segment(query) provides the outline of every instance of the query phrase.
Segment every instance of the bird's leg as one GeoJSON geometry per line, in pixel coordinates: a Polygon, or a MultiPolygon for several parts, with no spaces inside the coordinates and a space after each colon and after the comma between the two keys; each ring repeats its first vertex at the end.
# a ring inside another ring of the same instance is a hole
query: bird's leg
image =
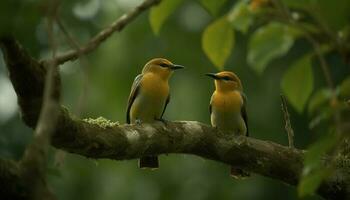
{"type": "Polygon", "coordinates": [[[166,126],[168,123],[170,121],[162,118],[155,118],[156,121],[160,121],[161,122],[166,126]]]}
{"type": "Polygon", "coordinates": [[[136,125],[141,125],[142,124],[142,120],[140,119],[136,119],[135,122],[136,125]]]}

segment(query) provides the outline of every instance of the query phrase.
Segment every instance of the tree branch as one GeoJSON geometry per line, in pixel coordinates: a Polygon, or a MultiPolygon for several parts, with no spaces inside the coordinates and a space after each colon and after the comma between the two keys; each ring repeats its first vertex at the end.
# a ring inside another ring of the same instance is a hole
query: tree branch
{"type": "Polygon", "coordinates": [[[20,167],[22,172],[21,177],[26,185],[30,185],[30,191],[28,195],[28,199],[56,199],[55,197],[48,188],[46,180],[46,172],[48,151],[50,144],[52,134],[55,130],[58,116],[59,106],[59,96],[56,96],[54,92],[55,84],[55,76],[58,76],[58,68],[55,60],[56,52],[56,45],[53,33],[53,25],[59,4],[59,0],[53,0],[49,2],[49,9],[46,11],[51,14],[48,17],[48,35],[50,45],[52,48],[52,61],[45,66],[47,72],[44,78],[45,80],[41,109],[38,122],[35,128],[33,142],[29,145],[28,145],[20,162],[20,167]]]}
{"type": "Polygon", "coordinates": [[[88,91],[88,85],[89,81],[88,80],[88,75],[87,68],[89,64],[83,53],[81,52],[81,48],[79,43],[73,37],[66,28],[63,23],[59,17],[57,17],[56,20],[58,26],[66,39],[70,46],[76,50],[78,52],[79,64],[82,71],[83,81],[82,80],[83,84],[80,94],[78,98],[77,107],[75,112],[78,116],[81,114],[83,107],[84,101],[88,91]]]}
{"type": "MultiPolygon", "coordinates": [[[[71,115],[65,108],[60,107],[57,125],[51,139],[51,145],[69,152],[92,158],[107,158],[117,160],[133,159],[148,155],[155,155],[171,153],[180,153],[191,154],[218,161],[285,182],[292,185],[297,185],[303,167],[304,151],[287,147],[268,141],[264,141],[252,138],[226,135],[207,125],[197,122],[168,122],[166,126],[161,123],[138,125],[120,125],[104,120],[81,120],[71,115]]],[[[41,108],[35,105],[42,101],[42,90],[46,72],[40,63],[34,60],[13,40],[1,40],[2,47],[12,83],[18,96],[24,122],[30,127],[34,128],[41,108]],[[31,80],[31,89],[29,92],[26,80],[31,80]],[[19,53],[18,57],[12,55],[19,53]],[[30,93],[40,95],[35,96],[30,93]]],[[[324,181],[318,191],[320,195],[328,199],[344,199],[349,198],[349,165],[337,165],[334,176],[324,181]]],[[[55,76],[55,82],[59,82],[59,76],[55,76]]],[[[58,91],[59,85],[53,91],[58,91]]]]}
{"type": "MultiPolygon", "coordinates": [[[[114,33],[123,30],[124,27],[131,22],[139,15],[144,11],[153,6],[159,3],[162,0],[146,0],[138,6],[133,9],[120,17],[106,28],[101,31],[89,41],[86,45],[81,47],[80,50],[71,50],[60,55],[56,57],[57,63],[59,65],[64,63],[68,61],[77,59],[79,55],[86,54],[90,53],[91,52],[95,49],[104,41],[114,33]]],[[[45,60],[42,62],[49,62],[49,60],[45,60]]]]}
{"type": "MultiPolygon", "coordinates": [[[[33,140],[27,147],[21,160],[17,163],[6,162],[14,166],[7,166],[12,167],[20,171],[10,176],[17,178],[17,181],[26,189],[24,194],[21,196],[16,195],[15,190],[18,186],[11,186],[10,191],[7,195],[9,199],[17,198],[30,199],[48,199],[46,200],[56,199],[55,197],[48,188],[46,180],[46,176],[47,158],[50,141],[51,136],[55,129],[58,116],[59,106],[59,95],[55,94],[54,88],[59,88],[55,86],[55,79],[58,75],[57,65],[55,61],[56,51],[56,47],[53,34],[53,24],[58,6],[59,0],[54,0],[48,3],[51,3],[47,13],[54,14],[48,18],[48,28],[49,42],[53,49],[52,53],[53,61],[49,63],[43,68],[47,69],[47,73],[44,73],[46,77],[40,77],[40,84],[44,84],[38,87],[44,91],[38,92],[43,95],[37,98],[41,98],[35,106],[37,108],[41,107],[40,115],[36,112],[35,117],[40,116],[37,125],[31,128],[35,128],[33,140]]],[[[21,50],[14,40],[10,38],[2,38],[3,45],[10,47],[4,52],[8,61],[14,55],[13,53],[21,50]]],[[[11,63],[14,68],[26,66],[26,62],[30,62],[33,66],[37,63],[32,60],[24,61],[30,57],[24,53],[22,58],[24,63],[11,63]]],[[[38,70],[42,70],[42,68],[37,68],[38,70]]],[[[26,98],[23,102],[26,102],[26,98]]]]}

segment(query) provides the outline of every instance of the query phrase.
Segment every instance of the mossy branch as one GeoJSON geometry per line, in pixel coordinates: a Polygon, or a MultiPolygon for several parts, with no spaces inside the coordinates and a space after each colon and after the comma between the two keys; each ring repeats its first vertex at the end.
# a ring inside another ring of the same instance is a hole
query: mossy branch
{"type": "MultiPolygon", "coordinates": [[[[68,110],[61,106],[59,110],[57,125],[51,139],[51,144],[57,148],[73,153],[96,159],[103,158],[122,160],[139,158],[145,155],[156,155],[172,153],[178,153],[191,154],[242,168],[242,169],[276,179],[295,186],[298,182],[303,168],[304,151],[280,145],[275,143],[242,136],[234,136],[226,135],[209,126],[199,122],[182,121],[176,122],[169,122],[165,125],[161,123],[138,125],[121,125],[107,121],[102,118],[95,120],[82,120],[71,115],[68,110]]],[[[46,72],[41,64],[28,55],[15,40],[0,40],[11,79],[18,97],[24,122],[30,127],[34,128],[37,121],[43,94],[43,85],[46,72]],[[30,81],[31,90],[28,89],[28,81],[30,81]]],[[[335,175],[324,181],[318,190],[318,194],[328,199],[349,199],[349,171],[340,165],[334,171],[335,175]]],[[[59,83],[59,76],[55,76],[56,80],[59,83]]],[[[54,88],[58,93],[60,89],[54,88]]]]}

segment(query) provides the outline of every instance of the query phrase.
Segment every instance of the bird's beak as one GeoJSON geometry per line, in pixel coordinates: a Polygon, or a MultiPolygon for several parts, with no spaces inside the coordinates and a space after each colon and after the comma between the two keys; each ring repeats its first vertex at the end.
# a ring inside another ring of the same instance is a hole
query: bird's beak
{"type": "Polygon", "coordinates": [[[214,73],[208,73],[206,74],[205,75],[217,80],[220,78],[214,73]]]}
{"type": "Polygon", "coordinates": [[[174,64],[170,66],[171,71],[172,70],[176,70],[186,68],[184,66],[180,65],[178,65],[174,64]]]}

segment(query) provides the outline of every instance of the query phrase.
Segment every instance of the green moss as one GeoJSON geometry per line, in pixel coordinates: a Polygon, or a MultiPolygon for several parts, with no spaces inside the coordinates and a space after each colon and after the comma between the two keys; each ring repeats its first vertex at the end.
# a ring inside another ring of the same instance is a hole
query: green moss
{"type": "Polygon", "coordinates": [[[336,163],[337,167],[342,168],[346,170],[350,170],[350,159],[348,157],[344,156],[337,156],[336,161],[336,163]]]}
{"type": "Polygon", "coordinates": [[[102,117],[97,117],[99,118],[93,119],[91,118],[83,119],[83,121],[88,123],[93,124],[105,129],[106,128],[110,128],[116,126],[120,125],[119,124],[119,122],[112,122],[109,120],[102,117]]]}

